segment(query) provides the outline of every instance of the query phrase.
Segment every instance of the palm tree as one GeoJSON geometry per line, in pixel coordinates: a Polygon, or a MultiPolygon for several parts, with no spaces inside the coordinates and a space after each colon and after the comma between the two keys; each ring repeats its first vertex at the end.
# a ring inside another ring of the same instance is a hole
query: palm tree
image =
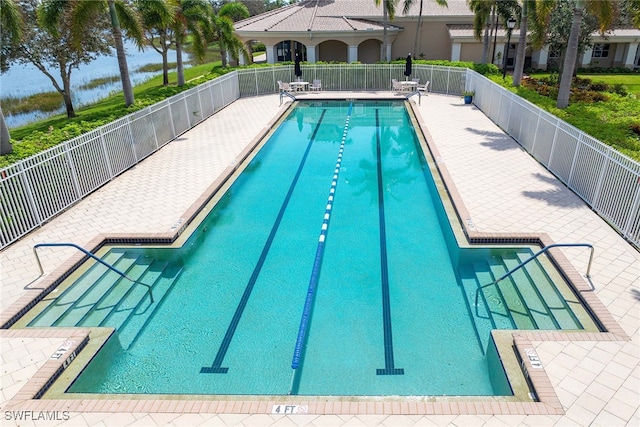
{"type": "Polygon", "coordinates": [[[136,0],[135,5],[136,9],[140,15],[144,29],[144,34],[147,44],[160,54],[162,58],[163,80],[163,86],[167,86],[169,83],[168,51],[173,43],[173,31],[171,28],[174,22],[173,9],[168,1],[158,1],[136,0]]]}
{"type": "Polygon", "coordinates": [[[399,0],[374,0],[376,5],[376,6],[380,6],[381,1],[384,1],[383,8],[383,41],[382,45],[384,61],[389,61],[387,45],[388,41],[387,42],[388,37],[387,32],[388,20],[393,20],[395,15],[395,7],[398,1],[399,0]]]}
{"type": "Polygon", "coordinates": [[[209,17],[211,13],[210,8],[210,4],[205,0],[169,0],[173,8],[174,21],[172,26],[175,36],[176,53],[178,81],[178,86],[184,86],[185,82],[183,61],[182,56],[183,47],[188,35],[191,37],[192,46],[194,54],[197,60],[203,60],[206,49],[206,41],[211,32],[211,23],[209,17]]]}
{"type": "Polygon", "coordinates": [[[482,31],[484,30],[482,61],[485,65],[488,61],[489,44],[492,31],[497,31],[497,28],[491,28],[490,21],[492,16],[494,16],[496,12],[495,0],[490,1],[484,0],[466,0],[470,10],[474,12],[474,24],[473,22],[474,35],[479,41],[482,36],[482,31]]]}
{"type": "Polygon", "coordinates": [[[557,0],[522,0],[522,6],[520,9],[520,21],[519,28],[520,32],[516,54],[516,59],[514,68],[512,84],[516,87],[520,86],[524,70],[524,64],[526,56],[527,38],[527,34],[529,31],[529,16],[533,16],[531,36],[531,45],[536,48],[541,48],[544,44],[546,35],[545,32],[548,25],[549,18],[551,11],[557,6],[557,0]]]}
{"type": "MultiPolygon", "coordinates": [[[[413,51],[416,56],[418,56],[420,48],[418,44],[419,42],[419,37],[421,33],[422,19],[423,4],[423,0],[420,0],[419,8],[419,12],[416,33],[415,35],[413,51]]],[[[406,15],[409,11],[414,1],[415,0],[404,0],[404,4],[403,13],[406,15]]],[[[433,0],[438,4],[444,7],[448,7],[446,0],[433,0]]]]}
{"type": "Polygon", "coordinates": [[[134,96],[128,69],[122,34],[122,27],[126,29],[127,35],[131,37],[141,49],[144,45],[144,41],[138,15],[128,4],[121,0],[77,0],[73,1],[57,0],[47,0],[43,6],[43,21],[51,30],[55,31],[57,21],[63,18],[65,11],[69,11],[72,31],[76,43],[80,42],[83,29],[99,16],[109,13],[111,28],[111,32],[113,36],[126,106],[134,104],[134,96]]]}
{"type": "Polygon", "coordinates": [[[215,37],[218,43],[222,60],[222,66],[227,68],[227,53],[230,52],[231,56],[237,60],[240,52],[248,58],[249,55],[241,40],[236,36],[234,26],[234,21],[250,17],[249,11],[243,3],[237,2],[224,4],[217,13],[213,12],[212,20],[215,37]]]}
{"type": "MultiPolygon", "coordinates": [[[[14,0],[1,0],[4,2],[0,8],[0,26],[3,30],[2,41],[8,43],[18,43],[22,36],[22,30],[23,20],[18,7],[14,0]]],[[[10,154],[13,150],[10,138],[10,134],[0,107],[0,155],[10,154]]]]}
{"type": "Polygon", "coordinates": [[[581,23],[585,12],[590,13],[598,19],[600,26],[600,31],[603,32],[610,26],[614,18],[616,5],[614,0],[576,0],[575,6],[573,10],[573,16],[569,39],[563,66],[556,107],[562,109],[568,107],[571,86],[573,78],[573,72],[577,61],[579,36],[581,23]]]}

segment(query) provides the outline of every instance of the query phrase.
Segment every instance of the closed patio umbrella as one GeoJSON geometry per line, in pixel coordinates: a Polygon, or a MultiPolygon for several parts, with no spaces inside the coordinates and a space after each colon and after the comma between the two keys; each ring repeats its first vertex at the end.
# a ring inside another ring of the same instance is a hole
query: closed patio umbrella
{"type": "Polygon", "coordinates": [[[406,77],[406,81],[412,74],[412,61],[411,54],[409,54],[406,59],[405,69],[404,74],[406,77]]]}
{"type": "Polygon", "coordinates": [[[296,51],[295,58],[294,73],[296,77],[301,78],[302,76],[302,74],[300,62],[301,62],[300,56],[296,51]]]}

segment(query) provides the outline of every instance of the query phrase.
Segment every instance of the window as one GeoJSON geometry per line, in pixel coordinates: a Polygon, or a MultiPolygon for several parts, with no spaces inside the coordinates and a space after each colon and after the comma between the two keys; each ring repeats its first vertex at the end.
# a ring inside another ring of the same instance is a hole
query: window
{"type": "Polygon", "coordinates": [[[607,58],[609,55],[610,44],[597,44],[593,45],[592,58],[607,58]]]}

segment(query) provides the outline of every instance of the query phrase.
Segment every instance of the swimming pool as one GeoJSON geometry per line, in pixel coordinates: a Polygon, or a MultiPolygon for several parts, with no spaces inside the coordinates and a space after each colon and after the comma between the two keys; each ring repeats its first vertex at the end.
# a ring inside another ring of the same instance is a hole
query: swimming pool
{"type": "Polygon", "coordinates": [[[545,308],[499,311],[498,292],[488,293],[482,306],[474,307],[473,296],[486,261],[490,270],[499,261],[530,255],[530,248],[459,250],[403,103],[381,102],[299,103],[181,249],[114,248],[105,256],[121,268],[139,269],[144,281],[160,284],[154,305],[140,297],[129,302],[104,296],[100,270],[88,270],[81,281],[63,291],[51,307],[71,309],[68,315],[51,308],[31,322],[31,326],[91,324],[107,327],[115,318],[124,318],[121,329],[72,386],[70,392],[117,393],[227,394],[400,395],[498,395],[511,394],[500,368],[489,368],[492,349],[488,332],[493,328],[519,328],[515,318],[529,319],[530,328],[558,318],[568,318],[565,330],[585,327],[576,315],[544,315],[545,308]],[[319,236],[328,210],[331,214],[302,364],[292,373],[292,355],[318,251],[319,236]],[[342,154],[342,135],[346,135],[342,154]]]}

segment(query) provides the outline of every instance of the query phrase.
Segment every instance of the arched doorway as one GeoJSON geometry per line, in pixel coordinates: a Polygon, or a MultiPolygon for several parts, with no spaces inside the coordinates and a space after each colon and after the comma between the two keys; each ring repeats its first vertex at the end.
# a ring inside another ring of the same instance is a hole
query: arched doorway
{"type": "Polygon", "coordinates": [[[279,42],[276,46],[276,55],[275,62],[295,61],[295,52],[299,53],[302,61],[307,61],[307,55],[306,46],[303,44],[293,40],[284,40],[286,41],[279,42]]]}

